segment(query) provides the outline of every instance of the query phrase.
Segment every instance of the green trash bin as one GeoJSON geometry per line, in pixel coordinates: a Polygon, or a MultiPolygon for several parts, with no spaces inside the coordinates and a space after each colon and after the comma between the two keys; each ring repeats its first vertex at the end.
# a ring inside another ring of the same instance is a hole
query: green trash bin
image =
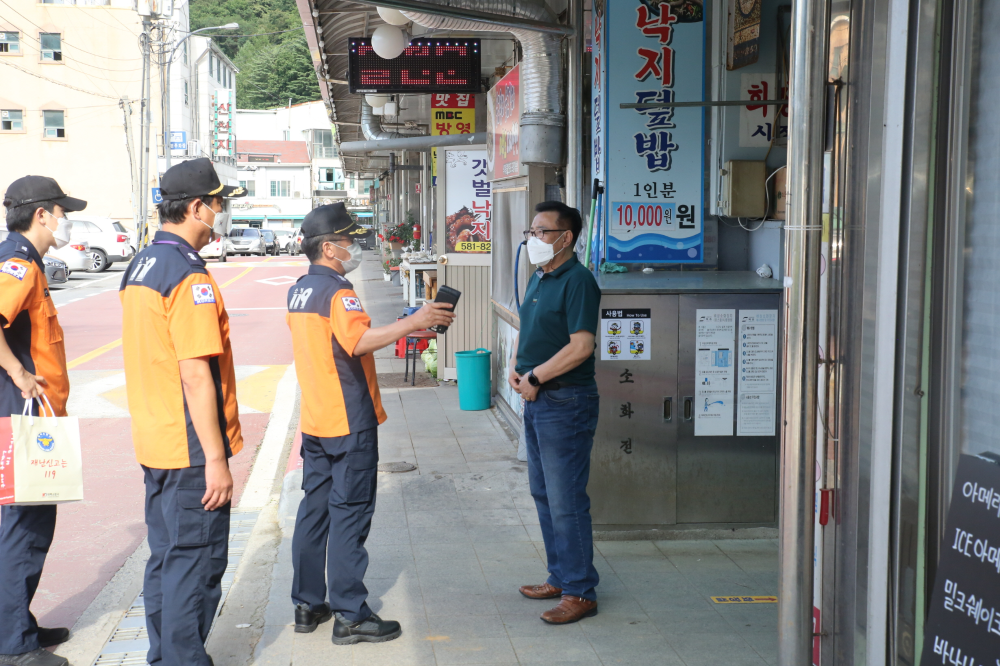
{"type": "Polygon", "coordinates": [[[491,352],[486,349],[481,348],[472,350],[455,352],[460,409],[467,411],[475,411],[489,409],[491,405],[491,352]]]}

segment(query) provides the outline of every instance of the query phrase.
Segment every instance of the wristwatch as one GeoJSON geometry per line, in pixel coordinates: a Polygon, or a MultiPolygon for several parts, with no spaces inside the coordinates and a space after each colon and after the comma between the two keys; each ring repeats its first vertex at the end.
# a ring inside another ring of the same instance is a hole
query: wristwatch
{"type": "Polygon", "coordinates": [[[528,372],[527,378],[530,385],[537,387],[539,387],[541,383],[538,378],[534,375],[533,370],[528,372]]]}

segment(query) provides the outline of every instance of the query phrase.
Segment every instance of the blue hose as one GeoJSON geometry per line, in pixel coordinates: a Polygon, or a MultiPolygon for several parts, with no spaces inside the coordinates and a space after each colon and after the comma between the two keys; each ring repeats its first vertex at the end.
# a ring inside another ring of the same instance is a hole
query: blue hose
{"type": "Polygon", "coordinates": [[[514,278],[515,282],[515,297],[518,313],[520,312],[519,288],[518,282],[519,268],[519,261],[521,248],[526,245],[526,241],[524,241],[518,245],[516,253],[514,278]]]}

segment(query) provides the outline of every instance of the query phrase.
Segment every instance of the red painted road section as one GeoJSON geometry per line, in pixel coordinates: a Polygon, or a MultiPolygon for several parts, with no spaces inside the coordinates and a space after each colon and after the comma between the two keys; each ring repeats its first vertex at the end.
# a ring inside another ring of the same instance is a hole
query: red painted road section
{"type": "MultiPolygon", "coordinates": [[[[44,626],[71,626],[139,545],[146,533],[143,517],[143,475],[134,457],[128,418],[89,418],[79,413],[85,468],[85,501],[60,506],[56,534],[32,609],[44,626]]],[[[221,290],[231,317],[231,335],[236,365],[275,365],[292,363],[291,339],[283,315],[290,279],[278,285],[258,282],[270,278],[296,278],[307,272],[306,262],[295,266],[267,266],[289,260],[283,257],[265,261],[257,258],[238,261],[255,264],[253,270],[241,276],[247,267],[210,263],[209,268],[220,286],[240,276],[236,281],[221,290]],[[278,308],[246,311],[242,308],[278,308]]],[[[102,282],[110,290],[58,308],[69,361],[120,339],[121,313],[116,280],[102,282]]],[[[231,460],[238,503],[266,428],[269,414],[246,414],[240,417],[245,441],[245,449],[231,460]]],[[[79,366],[74,370],[122,370],[123,364],[120,346],[79,366]]]]}

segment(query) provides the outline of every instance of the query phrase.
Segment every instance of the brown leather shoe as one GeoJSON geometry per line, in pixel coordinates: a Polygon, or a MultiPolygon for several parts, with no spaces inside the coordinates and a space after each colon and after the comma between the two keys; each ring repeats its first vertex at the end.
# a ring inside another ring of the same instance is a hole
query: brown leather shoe
{"type": "Polygon", "coordinates": [[[540,618],[547,623],[559,625],[576,622],[585,617],[591,617],[597,615],[597,602],[570,595],[563,595],[558,605],[542,614],[540,618]]]}
{"type": "Polygon", "coordinates": [[[562,590],[547,583],[540,585],[530,585],[522,586],[518,589],[522,595],[531,599],[547,599],[561,597],[562,590]]]}

